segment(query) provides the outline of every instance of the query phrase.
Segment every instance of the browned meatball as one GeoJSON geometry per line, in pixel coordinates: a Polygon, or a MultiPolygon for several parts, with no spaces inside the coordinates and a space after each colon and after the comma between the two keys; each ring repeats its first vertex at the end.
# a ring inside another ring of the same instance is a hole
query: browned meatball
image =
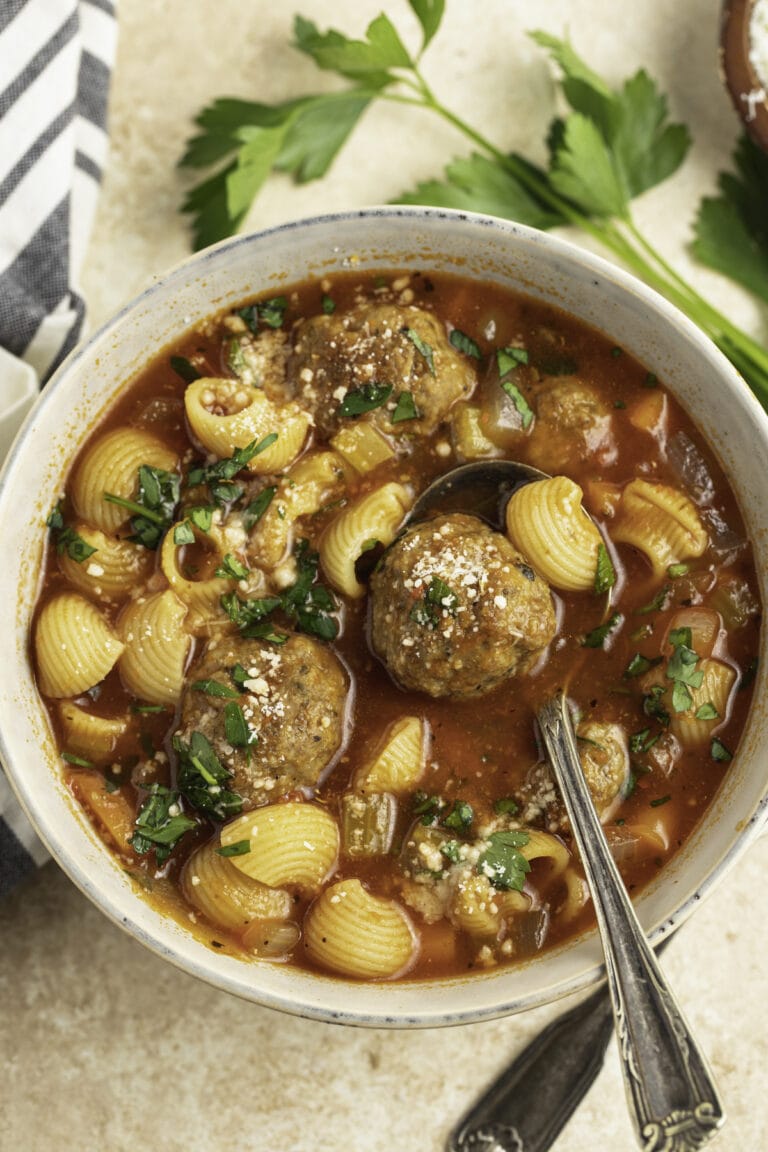
{"type": "Polygon", "coordinates": [[[225,638],[212,645],[190,670],[182,699],[181,720],[177,735],[187,743],[193,730],[200,731],[210,742],[220,761],[233,775],[227,786],[243,797],[245,809],[269,802],[297,787],[314,787],[342,746],[348,681],[343,667],[331,648],[307,636],[294,634],[280,647],[258,639],[225,638]],[[231,688],[235,685],[230,671],[238,664],[248,674],[237,701],[250,732],[257,739],[248,747],[232,747],[225,730],[225,708],[232,701],[191,687],[194,683],[212,679],[231,688]]]}
{"type": "Polygon", "coordinates": [[[372,385],[392,387],[388,399],[367,417],[385,432],[402,431],[427,435],[435,430],[457,400],[470,396],[477,382],[470,363],[451,347],[441,323],[430,313],[414,307],[381,304],[361,306],[346,314],[317,315],[301,322],[295,330],[294,350],[287,369],[298,401],[313,413],[320,434],[328,439],[348,418],[339,411],[347,393],[372,385]],[[391,424],[391,418],[403,392],[411,395],[417,416],[391,424]]]}
{"type": "Polygon", "coordinates": [[[533,465],[551,474],[566,473],[586,459],[593,460],[598,466],[605,466],[614,459],[617,451],[612,429],[612,413],[600,396],[593,388],[574,377],[562,377],[544,385],[536,396],[536,421],[528,442],[528,458],[533,465]]]}
{"type": "Polygon", "coordinates": [[[413,526],[385,553],[371,580],[373,647],[399,684],[436,696],[466,697],[483,694],[505,679],[524,672],[555,635],[556,620],[549,588],[507,539],[475,517],[454,512],[413,526]]]}

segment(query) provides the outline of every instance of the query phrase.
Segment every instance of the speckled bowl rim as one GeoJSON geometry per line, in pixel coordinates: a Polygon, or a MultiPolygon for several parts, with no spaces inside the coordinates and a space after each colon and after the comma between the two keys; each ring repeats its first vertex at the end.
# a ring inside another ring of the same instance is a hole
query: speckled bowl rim
{"type": "MultiPolygon", "coordinates": [[[[7,667],[0,678],[0,756],[17,796],[44,843],[70,878],[111,920],[152,951],[209,984],[264,1006],[313,1019],[359,1026],[390,1027],[430,1027],[482,1021],[537,1007],[593,985],[604,977],[598,938],[593,931],[517,969],[438,982],[364,985],[305,974],[273,987],[259,976],[285,967],[230,960],[197,942],[190,948],[191,934],[163,916],[146,917],[147,904],[125,880],[117,893],[107,880],[117,866],[75,805],[61,795],[63,787],[52,765],[35,766],[30,756],[41,758],[38,744],[26,749],[12,725],[25,694],[9,687],[7,667]],[[565,957],[576,948],[583,954],[572,975],[546,980],[549,957],[565,957]],[[515,973],[536,964],[543,979],[526,993],[514,993],[515,973]]],[[[62,392],[72,389],[97,348],[107,344],[140,308],[152,305],[157,296],[245,248],[264,244],[275,247],[322,228],[343,240],[346,229],[359,228],[462,229],[479,238],[490,234],[493,244],[522,246],[528,255],[568,268],[598,289],[633,301],[640,314],[646,314],[715,376],[738,411],[742,434],[748,436],[755,466],[768,461],[768,419],[740,377],[712,343],[670,303],[616,266],[558,237],[495,218],[440,209],[385,207],[315,216],[226,240],[181,262],[138,294],[71,354],[48,385],[22,427],[0,475],[0,531],[14,519],[14,483],[32,451],[36,426],[57,412],[62,392]]],[[[748,790],[749,798],[725,849],[661,918],[643,915],[649,889],[643,893],[636,907],[654,944],[675,930],[731,869],[760,833],[768,813],[768,790],[764,773],[748,790]]],[[[0,627],[12,625],[17,637],[17,655],[10,668],[14,676],[20,673],[27,619],[6,581],[0,584],[0,627]]],[[[768,734],[766,719],[754,706],[747,726],[753,737],[743,756],[754,764],[768,734]]],[[[764,694],[766,670],[764,631],[755,700],[764,694]]],[[[761,556],[761,593],[765,600],[768,556],[761,556]]],[[[25,704],[36,715],[43,713],[34,691],[25,704]]],[[[664,876],[679,870],[683,852],[664,871],[664,876]]],[[[40,496],[40,511],[50,504],[50,492],[40,496]]],[[[664,878],[650,890],[665,888],[664,878]]],[[[521,288],[530,292],[534,279],[521,288]]],[[[758,525],[759,510],[750,519],[758,525]]]]}

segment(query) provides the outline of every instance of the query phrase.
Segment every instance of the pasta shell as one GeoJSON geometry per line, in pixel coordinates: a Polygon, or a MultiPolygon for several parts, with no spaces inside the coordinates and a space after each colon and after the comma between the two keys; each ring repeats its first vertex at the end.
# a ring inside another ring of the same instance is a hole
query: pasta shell
{"type": "Polygon", "coordinates": [[[101,437],[87,449],[75,471],[69,486],[70,495],[79,518],[111,535],[130,518],[131,513],[121,506],[105,501],[104,494],[108,493],[130,501],[137,495],[139,466],[146,465],[167,471],[173,471],[178,465],[177,455],[160,440],[144,430],[130,427],[121,427],[101,437]]]}
{"type": "Polygon", "coordinates": [[[356,879],[347,879],[330,886],[313,903],[304,921],[304,937],[306,950],[311,959],[322,967],[343,975],[365,979],[383,979],[401,975],[412,965],[417,952],[417,938],[409,917],[401,906],[393,900],[374,896],[356,879]]]}
{"type": "Polygon", "coordinates": [[[328,579],[335,589],[354,599],[364,597],[366,589],[356,578],[355,563],[368,544],[375,542],[387,546],[392,542],[413,501],[410,492],[400,484],[390,482],[368,494],[351,507],[341,512],[322,535],[319,548],[321,563],[328,579]]]}
{"type": "Polygon", "coordinates": [[[700,747],[708,743],[714,731],[728,715],[729,699],[736,681],[736,672],[731,666],[717,659],[705,658],[700,660],[696,667],[704,675],[700,687],[690,689],[692,704],[687,711],[680,713],[671,712],[670,729],[684,747],[700,747]],[[708,715],[710,704],[715,714],[706,718],[697,718],[696,713],[703,707],[708,715]]]}
{"type": "Polygon", "coordinates": [[[85,542],[96,550],[94,554],[81,562],[74,560],[64,551],[58,559],[60,569],[70,583],[79,590],[98,598],[116,601],[128,596],[133,589],[141,585],[148,577],[154,564],[154,555],[150,550],[129,540],[107,535],[99,529],[79,521],[72,527],[85,542]]]}
{"type": "Polygon", "coordinates": [[[102,681],[116,663],[123,649],[123,644],[115,634],[105,618],[91,602],[77,593],[65,592],[48,601],[39,615],[35,632],[35,649],[37,658],[40,690],[46,695],[53,697],[71,697],[79,695],[102,681]]]}
{"type": "Polygon", "coordinates": [[[214,571],[224,556],[217,537],[212,533],[205,533],[191,525],[199,549],[210,557],[210,561],[203,567],[203,573],[199,579],[186,575],[179,563],[180,545],[176,545],[173,527],[166,533],[160,550],[160,566],[171,589],[178,599],[189,611],[187,626],[190,632],[195,635],[207,634],[215,623],[223,627],[229,620],[221,606],[221,597],[233,589],[235,582],[232,578],[203,574],[214,571]]]}
{"type": "Polygon", "coordinates": [[[371,763],[363,767],[356,777],[355,786],[359,791],[400,793],[416,786],[424,770],[429,733],[426,721],[418,717],[408,716],[395,721],[388,729],[381,747],[371,763]]]}
{"type": "Polygon", "coordinates": [[[187,610],[170,589],[136,601],[128,605],[121,616],[119,625],[125,648],[120,660],[120,673],[127,690],[139,699],[158,704],[174,704],[180,699],[185,668],[191,640],[183,626],[187,610]]]}
{"type": "Polygon", "coordinates": [[[185,865],[181,879],[182,889],[187,900],[212,923],[233,930],[241,930],[254,920],[271,919],[288,919],[292,908],[292,899],[287,891],[269,887],[250,877],[234,866],[231,859],[218,854],[216,841],[210,841],[194,852],[185,865]]]}
{"type": "Polygon", "coordinates": [[[589,591],[594,587],[601,536],[596,526],[582,507],[582,489],[566,476],[556,476],[549,479],[534,481],[517,489],[507,503],[506,518],[507,534],[514,545],[526,558],[534,569],[553,587],[566,591],[589,591]]]}
{"type": "Polygon", "coordinates": [[[109,718],[97,715],[81,707],[72,701],[68,700],[60,702],[58,709],[63,735],[63,747],[69,752],[90,760],[99,761],[111,759],[118,739],[127,731],[129,724],[128,716],[109,718]]]}
{"type": "Polygon", "coordinates": [[[339,831],[335,820],[324,808],[312,803],[286,802],[261,807],[237,817],[225,824],[221,831],[221,843],[225,846],[242,841],[250,841],[249,853],[230,858],[234,866],[255,880],[274,888],[292,884],[306,891],[316,891],[335,867],[339,851],[339,831]]]}
{"type": "Polygon", "coordinates": [[[708,545],[708,535],[702,523],[695,504],[683,493],[672,486],[634,479],[624,489],[612,533],[613,541],[632,545],[647,556],[657,577],[662,578],[670,565],[701,556],[708,545]]]}
{"type": "Polygon", "coordinates": [[[344,466],[339,456],[333,452],[320,452],[306,455],[290,468],[268,508],[251,533],[247,552],[261,568],[271,569],[279,565],[289,551],[294,522],[299,518],[318,512],[325,503],[342,490],[344,481],[344,466]]]}
{"type": "Polygon", "coordinates": [[[571,859],[569,851],[561,841],[552,835],[532,828],[527,828],[529,841],[518,850],[529,861],[548,856],[552,862],[552,868],[550,874],[550,879],[555,880],[564,873],[571,859]]]}
{"type": "Polygon", "coordinates": [[[230,458],[236,450],[244,448],[254,441],[260,442],[269,435],[277,433],[277,440],[249,462],[248,467],[253,473],[264,474],[280,471],[291,463],[302,449],[310,423],[309,415],[292,402],[280,407],[272,403],[263,392],[236,379],[220,378],[201,378],[190,384],[185,391],[185,409],[192,432],[204,448],[221,458],[230,458]]]}

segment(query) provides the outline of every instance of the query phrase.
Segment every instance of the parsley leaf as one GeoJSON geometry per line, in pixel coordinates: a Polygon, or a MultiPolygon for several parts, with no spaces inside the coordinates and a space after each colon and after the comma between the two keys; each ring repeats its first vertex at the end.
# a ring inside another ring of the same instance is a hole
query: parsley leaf
{"type": "Polygon", "coordinates": [[[436,375],[432,347],[425,341],[424,341],[416,330],[410,327],[405,327],[400,330],[405,336],[414,346],[424,359],[427,365],[429,371],[432,376],[436,375]]]}
{"type": "Polygon", "coordinates": [[[220,762],[212,746],[203,733],[196,730],[191,733],[188,743],[176,734],[173,738],[173,747],[179,757],[178,776],[178,788],[194,808],[215,818],[222,820],[239,813],[242,809],[242,796],[224,787],[232,775],[220,762]]]}
{"type": "Polygon", "coordinates": [[[203,484],[208,485],[212,495],[217,502],[225,502],[230,498],[237,499],[243,492],[238,486],[229,484],[233,477],[246,468],[249,462],[274,444],[278,438],[278,432],[273,432],[259,440],[255,439],[243,448],[237,448],[231,457],[219,460],[208,466],[198,465],[189,471],[186,482],[188,486],[193,487],[203,484]],[[232,490],[238,494],[232,497],[232,490]]]}
{"type": "Polygon", "coordinates": [[[255,525],[265,513],[272,502],[277,490],[277,486],[266,486],[248,505],[243,511],[243,523],[247,532],[250,532],[255,525]]]}
{"type": "Polygon", "coordinates": [[[453,328],[450,333],[449,340],[450,344],[459,351],[473,358],[477,359],[481,358],[480,346],[475,341],[457,328],[453,328]]]}
{"type": "Polygon", "coordinates": [[[408,391],[402,391],[398,396],[396,406],[390,419],[392,424],[408,421],[420,418],[420,413],[416,406],[412,393],[408,391]]]}
{"type": "Polygon", "coordinates": [[[122,507],[134,513],[129,523],[134,534],[128,538],[151,550],[157,548],[165,532],[173,522],[175,509],[180,499],[180,479],[178,474],[142,464],[138,470],[138,490],[136,500],[132,501],[107,492],[102,495],[104,500],[122,507]]]}
{"type": "Polygon", "coordinates": [[[192,363],[188,358],[178,355],[172,355],[169,359],[170,366],[177,375],[186,383],[191,383],[200,378],[202,374],[192,363]]]}
{"type": "Polygon", "coordinates": [[[607,638],[619,627],[623,620],[621,613],[613,613],[604,623],[587,633],[582,641],[582,646],[592,648],[602,648],[607,638]]]}
{"type": "Polygon", "coordinates": [[[594,590],[595,594],[600,595],[608,591],[614,586],[616,579],[616,574],[609,554],[605,544],[601,542],[598,546],[597,561],[594,582],[594,590]]]}
{"type": "Polygon", "coordinates": [[[277,329],[282,326],[288,305],[287,296],[278,296],[254,304],[238,310],[238,314],[246,323],[251,331],[255,334],[259,332],[261,323],[272,329],[277,329]]]}
{"type": "Polygon", "coordinates": [[[444,613],[455,616],[459,601],[458,595],[441,579],[437,576],[433,576],[427,590],[422,598],[415,603],[410,612],[410,619],[420,625],[435,629],[444,613]]]}
{"type": "Polygon", "coordinates": [[[333,71],[354,80],[363,80],[383,85],[395,78],[387,74],[390,68],[412,68],[412,61],[397,32],[388,17],[382,13],[368,25],[365,40],[353,40],[334,30],[322,34],[313,23],[298,15],[295,20],[294,29],[296,47],[312,58],[321,69],[333,71]]]}
{"type": "Polygon", "coordinates": [[[192,691],[199,691],[209,696],[228,699],[232,699],[236,698],[241,694],[228,686],[213,679],[205,679],[193,682],[190,686],[192,691]]]}
{"type": "Polygon", "coordinates": [[[521,831],[503,831],[492,833],[488,838],[488,846],[478,859],[476,869],[479,874],[486,876],[494,887],[501,890],[513,890],[522,891],[525,883],[525,878],[531,867],[529,862],[519,850],[527,844],[530,838],[527,832],[521,831]]]}
{"type": "Polygon", "coordinates": [[[257,742],[258,736],[248,727],[242,708],[237,702],[231,701],[225,705],[224,712],[225,736],[229,744],[236,748],[247,748],[257,742]]]}
{"type": "Polygon", "coordinates": [[[216,849],[216,853],[223,857],[231,857],[244,855],[250,853],[251,848],[251,844],[250,840],[244,839],[216,849]]]}
{"type": "Polygon", "coordinates": [[[415,13],[422,27],[423,35],[422,52],[424,51],[439,28],[444,12],[445,0],[409,0],[411,7],[415,13]]]}
{"type": "Polygon", "coordinates": [[[46,522],[55,543],[56,550],[59,555],[66,553],[68,557],[81,564],[98,550],[87,543],[72,527],[65,524],[61,510],[61,505],[57,504],[48,517],[46,522]]]}
{"type": "Polygon", "coordinates": [[[136,830],[128,841],[139,855],[145,855],[154,848],[157,865],[162,864],[185,833],[197,826],[197,822],[189,817],[182,814],[179,807],[179,793],[155,782],[149,789],[149,793],[142,805],[135,820],[136,830]]]}
{"type": "Polygon", "coordinates": [[[370,383],[347,391],[337,410],[340,416],[354,418],[381,407],[389,397],[393,389],[392,385],[370,383]]]}

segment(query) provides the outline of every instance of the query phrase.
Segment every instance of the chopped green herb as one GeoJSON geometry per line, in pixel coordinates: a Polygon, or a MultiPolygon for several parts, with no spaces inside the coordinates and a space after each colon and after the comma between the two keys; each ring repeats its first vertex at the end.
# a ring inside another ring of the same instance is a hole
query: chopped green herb
{"type": "Polygon", "coordinates": [[[617,358],[623,356],[623,350],[621,347],[615,346],[610,349],[612,358],[617,358]]]}
{"type": "Polygon", "coordinates": [[[174,544],[180,546],[194,544],[196,539],[192,528],[189,522],[186,520],[175,526],[173,536],[174,544]]]}
{"type": "Polygon", "coordinates": [[[519,849],[529,843],[529,834],[524,831],[502,831],[493,833],[488,838],[488,846],[478,859],[476,869],[479,874],[486,876],[494,887],[501,890],[513,890],[522,891],[525,883],[525,878],[530,869],[530,864],[519,849]]]}
{"type": "Polygon", "coordinates": [[[620,399],[615,400],[613,405],[614,409],[621,410],[626,409],[626,402],[620,399]]]}
{"type": "Polygon", "coordinates": [[[201,692],[212,697],[231,699],[237,698],[240,694],[227,685],[213,679],[204,679],[193,682],[190,686],[192,690],[201,692]]]}
{"type": "Polygon", "coordinates": [[[202,377],[203,374],[186,358],[178,355],[172,355],[169,360],[170,365],[174,372],[185,382],[189,384],[202,377]]]}
{"type": "Polygon", "coordinates": [[[650,388],[656,387],[658,383],[658,379],[656,375],[652,372],[648,372],[645,377],[643,382],[643,386],[650,388]]]}
{"type": "Polygon", "coordinates": [[[244,320],[250,330],[255,334],[259,331],[260,322],[268,327],[275,329],[282,327],[289,300],[284,296],[278,296],[262,302],[251,305],[239,310],[237,314],[244,320]]]}
{"type": "Polygon", "coordinates": [[[243,376],[248,369],[248,365],[241,342],[235,335],[228,342],[227,346],[226,361],[228,368],[237,376],[243,376]]]}
{"type": "Polygon", "coordinates": [[[451,330],[449,338],[450,344],[459,351],[473,358],[477,359],[481,359],[481,352],[479,346],[474,340],[458,329],[455,328],[451,330]]]}
{"type": "Polygon", "coordinates": [[[616,581],[616,573],[610,556],[604,543],[600,542],[598,546],[597,561],[594,583],[594,591],[596,595],[601,595],[610,590],[614,585],[616,581]]]}
{"type": "Polygon", "coordinates": [[[177,473],[155,468],[148,465],[141,465],[138,470],[138,486],[137,499],[133,501],[105,492],[102,498],[107,502],[120,506],[133,513],[130,523],[133,534],[129,539],[151,550],[157,548],[165,532],[173,522],[175,509],[179,501],[180,491],[180,479],[177,473]]]}
{"type": "Polygon", "coordinates": [[[338,414],[344,417],[356,418],[385,404],[393,389],[392,385],[369,383],[355,389],[348,390],[338,408],[338,414]]]}
{"type": "MultiPolygon", "coordinates": [[[[208,484],[215,499],[218,493],[214,490],[217,482],[221,481],[228,482],[246,467],[250,461],[273,445],[278,440],[278,433],[273,431],[259,441],[255,439],[243,448],[237,448],[231,457],[222,459],[209,466],[195,466],[187,475],[187,485],[191,487],[201,484],[208,484]]],[[[222,502],[226,502],[229,489],[223,489],[218,494],[222,502]]],[[[242,490],[238,489],[240,495],[242,490]]]]}
{"type": "Polygon", "coordinates": [[[471,827],[474,817],[474,812],[472,807],[469,803],[457,800],[447,815],[441,819],[441,823],[446,827],[458,832],[467,832],[471,827]]]}
{"type": "Polygon", "coordinates": [[[218,577],[240,580],[245,579],[249,573],[249,569],[244,565],[231,553],[226,553],[223,558],[222,563],[215,571],[215,576],[218,577]]]}
{"type": "Polygon", "coordinates": [[[62,514],[60,504],[57,504],[50,514],[46,522],[54,539],[57,553],[61,555],[65,553],[74,561],[81,563],[95,553],[98,549],[88,544],[71,526],[66,526],[62,514]]]}
{"type": "Polygon", "coordinates": [[[493,810],[496,814],[501,815],[506,814],[513,815],[517,813],[519,809],[518,803],[512,797],[504,797],[496,800],[493,805],[493,810]]]}
{"type": "Polygon", "coordinates": [[[667,571],[667,575],[672,579],[676,579],[686,575],[689,571],[689,565],[684,563],[676,563],[668,566],[667,571]]]}
{"type": "Polygon", "coordinates": [[[239,662],[230,669],[230,675],[234,683],[242,694],[246,683],[251,677],[245,668],[239,662]]]}
{"type": "Polygon", "coordinates": [[[433,576],[429,586],[422,599],[416,602],[410,613],[410,619],[417,624],[428,627],[432,629],[436,628],[443,613],[455,616],[459,601],[457,594],[442,580],[438,576],[433,576]]]}
{"type": "Polygon", "coordinates": [[[413,814],[421,817],[420,823],[426,826],[431,825],[445,806],[445,803],[440,796],[431,795],[419,790],[413,794],[412,808],[413,814]]]}
{"type": "Polygon", "coordinates": [[[230,702],[225,705],[224,712],[225,736],[229,744],[236,748],[248,748],[257,741],[257,736],[249,727],[245,719],[242,707],[237,702],[230,702]]]}
{"type": "Polygon", "coordinates": [[[619,613],[615,611],[605,622],[586,634],[582,642],[582,646],[593,648],[600,648],[604,646],[606,640],[621,624],[623,620],[623,616],[619,613]]]}
{"type": "Polygon", "coordinates": [[[461,858],[461,845],[459,841],[454,840],[442,841],[439,847],[440,853],[451,863],[456,864],[460,862],[461,858]]]}
{"type": "Polygon", "coordinates": [[[639,755],[647,751],[656,738],[651,736],[650,728],[646,728],[630,735],[629,740],[629,744],[630,752],[636,755],[639,755]]]}
{"type": "Polygon", "coordinates": [[[672,690],[672,707],[675,712],[679,713],[687,711],[691,708],[693,701],[690,691],[686,683],[680,680],[674,680],[672,690]]]}
{"type": "Polygon", "coordinates": [[[223,857],[231,857],[244,855],[250,853],[251,847],[251,841],[244,839],[216,849],[216,853],[223,857]]]}
{"type": "Polygon", "coordinates": [[[158,865],[162,864],[185,833],[196,827],[198,823],[181,812],[179,804],[179,793],[155,782],[148,790],[148,795],[138,812],[135,822],[136,830],[128,841],[139,855],[144,855],[154,849],[158,865]]]}
{"type": "Polygon", "coordinates": [[[719,738],[714,738],[711,743],[710,750],[712,759],[719,762],[729,762],[732,758],[732,754],[719,738]]]}
{"type": "Polygon", "coordinates": [[[263,516],[271,504],[277,490],[277,486],[266,486],[247,506],[242,513],[244,526],[247,532],[251,531],[255,525],[263,516]]]}
{"type": "Polygon", "coordinates": [[[133,703],[130,707],[131,711],[138,714],[159,714],[167,710],[165,705],[139,704],[133,703]]]}
{"type": "Polygon", "coordinates": [[[403,390],[398,396],[396,406],[390,419],[392,424],[418,419],[421,415],[416,406],[412,393],[403,390]]]}
{"type": "Polygon", "coordinates": [[[93,762],[66,751],[61,753],[61,758],[68,763],[78,767],[89,768],[93,767],[93,762]]]}
{"type": "Polygon", "coordinates": [[[335,310],[336,306],[334,301],[330,295],[323,293],[321,300],[321,304],[322,312],[326,315],[332,314],[335,310]]]}
{"type": "Polygon", "coordinates": [[[405,327],[400,330],[423,357],[432,376],[436,376],[434,361],[433,350],[431,346],[421,338],[416,330],[410,327],[405,327]]]}
{"type": "Polygon", "coordinates": [[[631,797],[635,792],[637,784],[637,775],[634,770],[630,770],[620,789],[619,795],[622,800],[625,800],[631,797]]]}
{"type": "Polygon", "coordinates": [[[712,702],[705,702],[699,706],[695,714],[695,719],[700,720],[710,720],[719,718],[720,714],[712,702]]]}
{"type": "Polygon", "coordinates": [[[668,794],[661,797],[653,799],[649,803],[651,808],[655,808],[663,805],[667,803],[671,800],[671,796],[668,794]]]}
{"type": "Polygon", "coordinates": [[[657,611],[664,610],[667,606],[670,593],[670,587],[665,585],[649,603],[639,608],[635,609],[635,614],[645,615],[657,611]]]}
{"type": "Polygon", "coordinates": [[[528,352],[525,348],[509,346],[503,348],[497,349],[496,354],[497,365],[500,379],[502,379],[511,371],[521,365],[527,365],[529,361],[529,356],[528,352]]]}
{"type": "Polygon", "coordinates": [[[233,591],[222,596],[220,602],[221,606],[229,617],[237,626],[245,637],[253,634],[248,630],[255,624],[263,620],[281,605],[281,596],[272,596],[243,601],[233,591]]]}
{"type": "Polygon", "coordinates": [[[363,542],[363,543],[360,547],[361,554],[374,549],[378,546],[380,542],[376,538],[372,538],[363,542]]]}
{"type": "Polygon", "coordinates": [[[220,820],[236,815],[242,810],[242,796],[224,787],[232,775],[220,762],[212,746],[203,733],[196,730],[191,733],[188,743],[175,734],[172,742],[179,759],[178,776],[178,788],[194,808],[220,820]]]}
{"type": "Polygon", "coordinates": [[[665,691],[663,685],[654,685],[649,693],[643,696],[643,710],[646,715],[656,719],[665,726],[669,724],[671,717],[661,701],[665,691]]]}
{"type": "Polygon", "coordinates": [[[639,653],[635,653],[623,674],[624,678],[631,678],[643,675],[653,667],[656,666],[662,662],[662,657],[648,658],[639,653]]]}
{"type": "Polygon", "coordinates": [[[753,658],[741,674],[738,685],[738,690],[740,691],[750,686],[753,682],[756,676],[759,663],[758,658],[753,658]]]}
{"type": "Polygon", "coordinates": [[[510,380],[502,380],[500,383],[501,388],[512,400],[516,410],[520,414],[523,429],[527,429],[532,423],[534,414],[527,401],[518,387],[510,380]]]}

